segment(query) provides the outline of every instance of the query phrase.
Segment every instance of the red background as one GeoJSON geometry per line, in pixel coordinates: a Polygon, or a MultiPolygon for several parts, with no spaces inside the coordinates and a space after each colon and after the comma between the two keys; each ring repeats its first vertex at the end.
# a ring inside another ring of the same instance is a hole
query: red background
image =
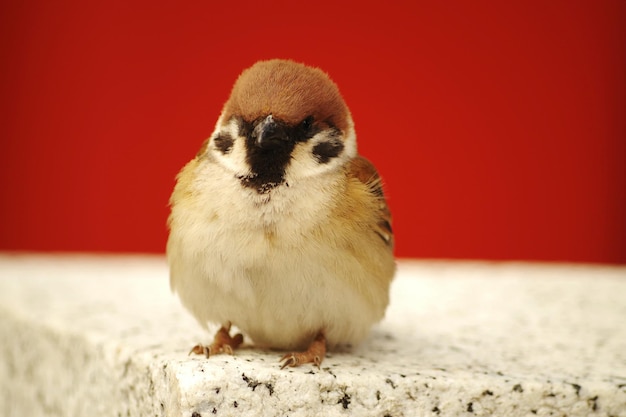
{"type": "Polygon", "coordinates": [[[415,257],[559,260],[626,263],[626,3],[622,1],[425,2],[291,2],[251,1],[190,3],[43,1],[1,2],[0,29],[2,68],[0,183],[0,250],[34,250],[163,252],[166,238],[167,202],[177,171],[191,158],[211,131],[237,74],[258,59],[288,57],[324,68],[338,84],[354,116],[361,153],[374,161],[384,177],[394,218],[398,256],[415,257]]]}

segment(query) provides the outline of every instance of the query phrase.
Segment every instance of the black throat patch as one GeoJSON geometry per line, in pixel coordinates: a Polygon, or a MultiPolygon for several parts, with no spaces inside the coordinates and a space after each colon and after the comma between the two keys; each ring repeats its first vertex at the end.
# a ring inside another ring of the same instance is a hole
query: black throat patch
{"type": "Polygon", "coordinates": [[[253,140],[246,139],[246,158],[252,172],[250,175],[241,177],[240,179],[243,186],[253,188],[260,194],[264,194],[284,183],[284,179],[285,171],[291,158],[291,154],[295,146],[294,142],[290,141],[283,143],[278,146],[268,149],[260,148],[255,145],[253,140]]]}
{"type": "Polygon", "coordinates": [[[265,194],[284,183],[285,170],[291,159],[291,154],[295,146],[295,141],[291,140],[286,140],[267,147],[262,147],[257,144],[257,139],[254,134],[254,127],[255,123],[240,121],[240,132],[245,136],[246,160],[251,169],[251,174],[246,176],[240,176],[239,179],[244,187],[251,188],[260,194],[265,194]]]}
{"type": "Polygon", "coordinates": [[[312,117],[308,117],[296,126],[288,125],[278,120],[273,130],[279,139],[270,139],[263,146],[257,142],[256,129],[258,125],[265,118],[260,118],[251,122],[240,119],[238,121],[240,135],[245,136],[246,160],[251,169],[251,174],[238,177],[244,187],[251,188],[260,194],[267,194],[275,188],[285,183],[285,171],[292,157],[292,153],[297,143],[307,141],[319,131],[319,126],[312,123],[312,117]]]}

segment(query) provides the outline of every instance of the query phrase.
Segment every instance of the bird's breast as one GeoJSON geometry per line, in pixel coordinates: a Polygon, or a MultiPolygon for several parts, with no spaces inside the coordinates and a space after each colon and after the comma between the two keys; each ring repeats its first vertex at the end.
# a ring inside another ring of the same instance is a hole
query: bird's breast
{"type": "MultiPolygon", "coordinates": [[[[259,343],[284,348],[299,346],[311,338],[321,329],[326,329],[329,343],[354,343],[366,336],[370,325],[381,318],[387,303],[387,283],[380,279],[378,269],[366,264],[376,258],[371,252],[373,247],[357,228],[337,228],[337,204],[342,201],[341,178],[320,178],[282,185],[262,197],[239,184],[235,178],[208,170],[189,192],[189,200],[172,207],[172,227],[168,249],[174,287],[183,302],[202,323],[231,321],[259,343]]],[[[394,262],[389,258],[390,273],[394,262]]]]}

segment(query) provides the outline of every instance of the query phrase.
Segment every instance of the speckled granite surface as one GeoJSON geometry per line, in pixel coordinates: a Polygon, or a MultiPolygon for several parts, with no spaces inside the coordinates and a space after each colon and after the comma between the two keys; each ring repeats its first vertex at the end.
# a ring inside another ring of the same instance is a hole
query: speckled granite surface
{"type": "Polygon", "coordinates": [[[245,349],[233,356],[187,357],[190,346],[210,340],[170,293],[165,262],[162,257],[17,256],[0,254],[0,413],[4,416],[46,415],[81,416],[336,416],[350,415],[395,416],[626,416],[626,268],[510,263],[401,262],[386,320],[374,329],[368,341],[349,352],[332,352],[319,370],[310,366],[280,371],[278,361],[280,353],[245,349]]]}

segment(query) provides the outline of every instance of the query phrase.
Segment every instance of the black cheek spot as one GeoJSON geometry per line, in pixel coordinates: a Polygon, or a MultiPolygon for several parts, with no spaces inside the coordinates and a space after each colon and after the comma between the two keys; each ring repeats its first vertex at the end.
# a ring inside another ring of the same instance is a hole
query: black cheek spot
{"type": "Polygon", "coordinates": [[[328,163],[332,158],[335,158],[340,155],[344,148],[343,143],[338,139],[328,141],[319,143],[313,147],[312,153],[319,163],[324,164],[328,163]]]}
{"type": "Polygon", "coordinates": [[[228,154],[232,149],[234,141],[231,135],[227,133],[221,133],[214,138],[214,143],[216,148],[223,154],[228,154]]]}

